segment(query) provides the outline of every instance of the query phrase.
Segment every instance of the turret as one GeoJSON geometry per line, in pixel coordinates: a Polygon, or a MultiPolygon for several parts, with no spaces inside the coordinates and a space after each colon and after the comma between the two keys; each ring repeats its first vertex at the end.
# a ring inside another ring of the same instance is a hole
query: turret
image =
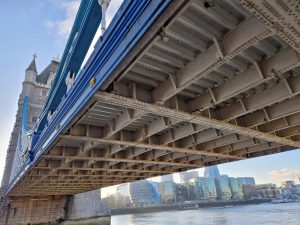
{"type": "Polygon", "coordinates": [[[37,74],[36,63],[35,61],[36,57],[36,53],[33,57],[33,60],[32,61],[26,70],[25,81],[34,82],[35,82],[37,74]]]}
{"type": "Polygon", "coordinates": [[[36,63],[35,61],[36,57],[36,53],[33,57],[33,59],[30,64],[27,68],[25,72],[25,79],[23,83],[23,88],[22,92],[23,96],[29,96],[32,91],[33,91],[35,82],[36,82],[37,72],[36,63]]]}
{"type": "Polygon", "coordinates": [[[47,82],[47,84],[50,88],[52,84],[54,79],[55,79],[56,71],[59,64],[59,56],[56,57],[55,56],[51,62],[49,69],[49,74],[47,82]]]}

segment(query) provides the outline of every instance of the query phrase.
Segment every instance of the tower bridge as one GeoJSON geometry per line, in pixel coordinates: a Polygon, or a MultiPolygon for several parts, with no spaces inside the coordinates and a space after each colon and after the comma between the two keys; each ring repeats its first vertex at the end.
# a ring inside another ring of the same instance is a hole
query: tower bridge
{"type": "Polygon", "coordinates": [[[24,157],[6,185],[5,196],[36,196],[71,195],[113,185],[186,170],[292,150],[300,147],[300,46],[299,3],[295,1],[217,0],[213,1],[191,0],[151,0],[139,1],[125,0],[110,25],[98,41],[92,54],[83,66],[83,60],[102,18],[101,7],[96,0],[82,1],[69,39],[46,102],[35,129],[29,138],[31,142],[22,153],[24,157]],[[66,84],[66,79],[71,79],[72,83],[66,84]]]}

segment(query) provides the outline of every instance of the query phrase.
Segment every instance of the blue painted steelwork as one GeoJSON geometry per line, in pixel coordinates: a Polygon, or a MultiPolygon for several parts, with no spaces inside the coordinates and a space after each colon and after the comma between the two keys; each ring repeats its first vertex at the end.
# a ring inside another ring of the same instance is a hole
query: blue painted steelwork
{"type": "Polygon", "coordinates": [[[27,112],[28,110],[28,96],[25,96],[24,98],[23,105],[22,120],[22,131],[25,131],[23,132],[28,133],[29,129],[28,131],[28,120],[27,122],[28,118],[27,112]]]}
{"type": "Polygon", "coordinates": [[[83,67],[65,99],[63,99],[57,108],[54,116],[50,124],[42,130],[40,137],[32,149],[32,153],[34,157],[33,161],[28,160],[19,173],[14,179],[7,191],[8,194],[24,173],[34,164],[39,161],[41,156],[51,145],[58,136],[71,122],[81,109],[83,109],[97,91],[106,81],[117,67],[155,21],[166,8],[170,4],[171,0],[145,0],[141,1],[129,0],[125,0],[102,38],[98,42],[93,53],[88,60],[85,66],[83,67]],[[90,83],[91,78],[95,78],[95,83],[91,88],[90,83]]]}
{"type": "Polygon", "coordinates": [[[78,73],[80,68],[99,25],[101,21],[102,15],[102,11],[100,6],[97,0],[85,0],[80,2],[81,3],[73,26],[67,43],[59,66],[56,73],[57,74],[54,81],[44,108],[43,112],[41,113],[39,126],[38,127],[36,136],[43,130],[47,122],[47,117],[49,113],[53,113],[57,108],[60,103],[66,92],[67,87],[65,81],[66,78],[69,73],[76,77],[77,73],[78,73]]]}
{"type": "Polygon", "coordinates": [[[26,162],[27,153],[30,148],[31,141],[33,132],[34,132],[34,128],[30,130],[29,131],[28,124],[28,96],[25,96],[23,102],[22,116],[21,127],[19,132],[17,144],[14,158],[12,170],[11,175],[11,179],[13,178],[15,174],[17,174],[19,169],[23,166],[24,162],[26,162]]]}

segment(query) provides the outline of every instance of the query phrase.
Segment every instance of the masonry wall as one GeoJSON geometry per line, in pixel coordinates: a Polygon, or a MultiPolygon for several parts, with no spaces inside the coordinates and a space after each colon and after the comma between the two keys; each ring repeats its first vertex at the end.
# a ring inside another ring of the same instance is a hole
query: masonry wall
{"type": "MultiPolygon", "coordinates": [[[[21,122],[21,116],[23,104],[19,98],[18,107],[18,109],[14,126],[13,131],[11,134],[11,136],[8,149],[7,152],[6,161],[2,180],[1,187],[3,190],[4,191],[8,186],[11,174],[12,167],[18,140],[18,135],[20,130],[21,122]]],[[[1,189],[1,191],[0,194],[2,191],[1,189]]]]}
{"type": "MultiPolygon", "coordinates": [[[[17,197],[8,199],[0,198],[0,225],[15,225],[42,224],[55,223],[56,221],[69,220],[81,220],[99,217],[110,216],[110,210],[101,200],[101,196],[100,189],[92,191],[78,194],[71,196],[58,196],[24,197],[17,197]],[[6,217],[7,218],[7,224],[6,224],[6,217]]],[[[99,221],[94,224],[99,224],[99,221]]],[[[66,224],[72,224],[71,222],[66,224]]]]}
{"type": "Polygon", "coordinates": [[[103,216],[110,215],[110,210],[101,200],[101,196],[100,189],[92,191],[78,194],[70,197],[68,204],[68,219],[71,220],[84,219],[103,216]]]}
{"type": "Polygon", "coordinates": [[[49,196],[45,197],[19,197],[15,199],[9,199],[9,206],[7,200],[4,204],[4,200],[2,203],[1,212],[1,216],[0,225],[19,225],[51,223],[58,221],[63,218],[65,218],[66,213],[65,208],[67,200],[66,196],[49,196]],[[8,213],[8,219],[6,219],[8,213]]]}

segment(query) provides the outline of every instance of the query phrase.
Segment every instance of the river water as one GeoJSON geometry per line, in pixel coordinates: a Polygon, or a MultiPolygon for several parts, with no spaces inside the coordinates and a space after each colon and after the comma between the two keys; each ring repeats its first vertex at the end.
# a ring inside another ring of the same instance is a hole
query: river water
{"type": "Polygon", "coordinates": [[[249,205],[235,206],[228,208],[224,207],[208,208],[203,208],[194,210],[180,211],[172,211],[153,213],[129,215],[120,215],[112,217],[112,225],[263,225],[300,225],[300,202],[293,202],[295,203],[271,204],[249,205]]]}

